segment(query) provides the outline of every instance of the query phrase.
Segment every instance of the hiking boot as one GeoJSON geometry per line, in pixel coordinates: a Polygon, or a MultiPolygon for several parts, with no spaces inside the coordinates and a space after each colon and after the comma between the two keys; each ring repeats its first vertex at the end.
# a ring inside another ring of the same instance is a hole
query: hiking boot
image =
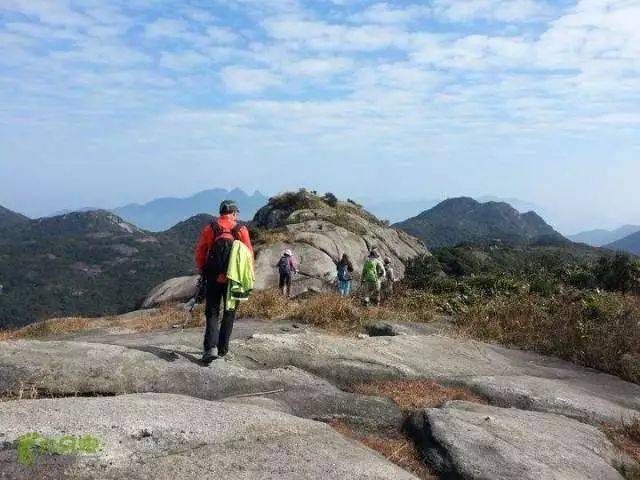
{"type": "Polygon", "coordinates": [[[214,348],[204,351],[202,358],[202,362],[205,363],[210,363],[217,358],[218,358],[217,348],[215,346],[214,348]]]}
{"type": "Polygon", "coordinates": [[[218,357],[224,357],[228,354],[228,350],[224,350],[220,349],[218,353],[218,357]]]}

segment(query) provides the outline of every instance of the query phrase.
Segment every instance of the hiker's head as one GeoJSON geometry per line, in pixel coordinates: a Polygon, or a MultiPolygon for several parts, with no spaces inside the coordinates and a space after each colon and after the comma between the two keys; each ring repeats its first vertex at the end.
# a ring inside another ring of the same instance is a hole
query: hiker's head
{"type": "Polygon", "coordinates": [[[233,215],[236,219],[239,212],[239,210],[235,202],[231,200],[225,200],[221,202],[219,211],[220,215],[233,215]]]}
{"type": "Polygon", "coordinates": [[[347,254],[345,252],[342,257],[342,260],[341,261],[346,263],[347,262],[349,261],[349,258],[347,254]]]}
{"type": "Polygon", "coordinates": [[[290,249],[286,249],[285,251],[284,249],[283,256],[287,256],[288,257],[292,256],[292,251],[290,249]]]}

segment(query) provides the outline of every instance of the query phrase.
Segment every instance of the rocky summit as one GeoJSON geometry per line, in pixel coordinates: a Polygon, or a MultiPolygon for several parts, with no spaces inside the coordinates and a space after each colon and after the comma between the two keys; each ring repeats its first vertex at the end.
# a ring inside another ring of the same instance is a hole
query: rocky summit
{"type": "Polygon", "coordinates": [[[385,479],[440,478],[473,479],[618,479],[631,460],[599,429],[604,424],[615,426],[640,414],[640,386],[553,358],[451,336],[447,323],[371,325],[370,335],[340,336],[290,321],[238,320],[229,356],[205,366],[199,362],[202,329],[173,329],[141,333],[97,328],[38,340],[23,339],[0,342],[0,417],[0,479],[61,478],[114,478],[195,479],[223,476],[230,479],[276,478],[385,479]],[[394,391],[425,384],[457,393],[434,404],[425,390],[413,392],[412,406],[375,386],[392,384],[394,391]],[[94,451],[55,451],[60,440],[79,442],[89,436],[100,446],[94,451]],[[400,457],[412,452],[427,471],[400,468],[400,457]],[[48,441],[24,445],[34,433],[48,441]],[[465,401],[455,400],[465,391],[465,401]]]}
{"type": "MultiPolygon", "coordinates": [[[[429,254],[422,242],[404,232],[389,227],[354,202],[331,201],[307,192],[285,193],[270,199],[269,203],[257,212],[251,224],[255,244],[257,289],[275,288],[278,284],[278,274],[276,264],[285,249],[292,249],[298,264],[299,272],[293,279],[292,294],[296,295],[310,290],[317,291],[334,290],[336,282],[336,265],[345,252],[352,260],[355,271],[354,277],[357,284],[365,258],[370,249],[376,246],[382,258],[389,257],[399,280],[404,274],[406,261],[419,255],[429,254]]],[[[168,302],[185,300],[194,294],[196,278],[187,276],[169,280],[155,287],[142,303],[145,308],[168,302]]]]}

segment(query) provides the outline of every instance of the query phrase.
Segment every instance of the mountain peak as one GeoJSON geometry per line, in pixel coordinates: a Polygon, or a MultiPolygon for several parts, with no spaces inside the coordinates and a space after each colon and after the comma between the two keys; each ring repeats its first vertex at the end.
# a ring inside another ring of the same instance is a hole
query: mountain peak
{"type": "Polygon", "coordinates": [[[0,228],[13,227],[22,224],[28,224],[30,220],[29,218],[23,215],[8,209],[4,207],[0,206],[0,228]]]}
{"type": "Polygon", "coordinates": [[[421,239],[430,247],[452,246],[464,242],[475,243],[479,242],[496,241],[513,244],[530,244],[543,237],[546,243],[566,240],[533,211],[522,214],[508,203],[491,201],[483,203],[468,197],[446,199],[431,209],[403,222],[396,224],[397,227],[421,239]]]}

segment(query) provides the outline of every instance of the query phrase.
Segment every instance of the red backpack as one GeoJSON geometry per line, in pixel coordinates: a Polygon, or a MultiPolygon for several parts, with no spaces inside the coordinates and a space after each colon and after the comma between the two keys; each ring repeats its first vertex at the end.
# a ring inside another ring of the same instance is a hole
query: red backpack
{"type": "Polygon", "coordinates": [[[239,239],[240,224],[236,224],[231,230],[226,229],[219,225],[218,220],[213,220],[210,226],[213,232],[213,241],[207,255],[205,265],[203,270],[204,274],[207,279],[215,280],[221,274],[226,274],[229,262],[231,252],[234,240],[239,239]]]}

